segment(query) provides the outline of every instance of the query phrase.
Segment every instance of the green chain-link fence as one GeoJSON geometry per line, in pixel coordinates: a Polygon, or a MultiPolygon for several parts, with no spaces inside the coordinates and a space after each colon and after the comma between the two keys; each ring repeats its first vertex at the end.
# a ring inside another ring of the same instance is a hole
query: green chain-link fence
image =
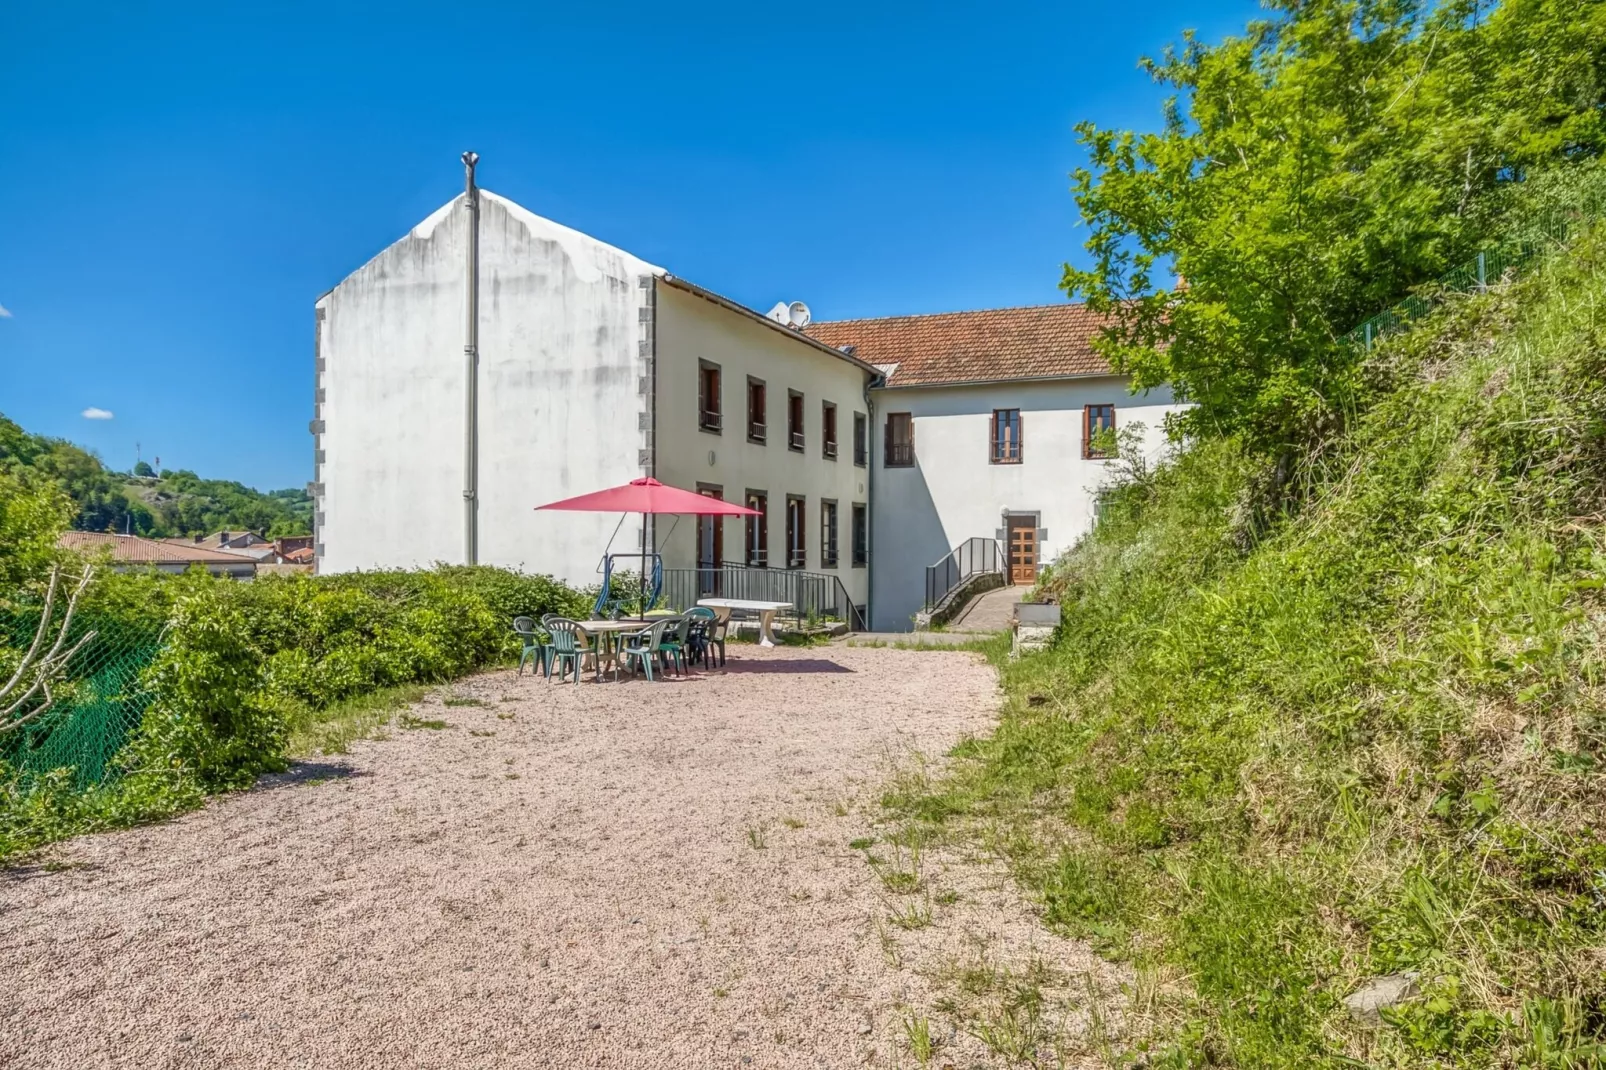
{"type": "Polygon", "coordinates": [[[1509,272],[1518,273],[1551,243],[1565,241],[1576,230],[1580,217],[1601,215],[1603,206],[1598,196],[1589,196],[1572,209],[1549,211],[1527,221],[1522,231],[1536,237],[1494,245],[1478,253],[1474,258],[1444,274],[1427,287],[1432,296],[1413,295],[1364,322],[1340,338],[1341,343],[1367,348],[1424,315],[1433,308],[1438,294],[1453,292],[1464,293],[1479,291],[1499,281],[1509,272]]]}
{"type": "MultiPolygon", "coordinates": [[[[55,701],[44,714],[20,728],[0,735],[0,756],[16,775],[29,779],[60,768],[71,768],[74,785],[83,790],[117,776],[112,760],[138,725],[153,697],[141,679],[160,646],[161,628],[80,611],[73,619],[68,638],[69,646],[93,630],[94,634],[65,667],[64,675],[52,684],[55,701]]],[[[11,675],[35,636],[41,609],[0,609],[0,682],[11,675]]],[[[55,634],[53,621],[45,643],[52,643],[55,634]]]]}

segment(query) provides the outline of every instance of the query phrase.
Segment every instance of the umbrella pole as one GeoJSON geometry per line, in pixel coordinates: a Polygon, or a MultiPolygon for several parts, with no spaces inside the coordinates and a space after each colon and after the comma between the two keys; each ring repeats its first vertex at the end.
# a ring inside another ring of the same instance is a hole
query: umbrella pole
{"type": "Polygon", "coordinates": [[[648,566],[647,551],[647,513],[642,513],[641,558],[639,577],[639,603],[641,616],[644,621],[648,607],[645,598],[647,587],[647,570],[648,566]]]}

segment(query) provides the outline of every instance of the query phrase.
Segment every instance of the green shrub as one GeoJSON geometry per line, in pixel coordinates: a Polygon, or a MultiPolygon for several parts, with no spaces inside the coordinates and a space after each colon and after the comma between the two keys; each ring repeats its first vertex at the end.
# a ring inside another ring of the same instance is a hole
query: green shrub
{"type": "Polygon", "coordinates": [[[172,814],[199,802],[206,793],[247,787],[262,773],[285,769],[291,729],[317,721],[319,712],[370,694],[407,685],[439,683],[509,659],[519,648],[510,626],[513,616],[580,612],[583,596],[550,578],[489,567],[442,566],[432,570],[356,573],[331,576],[269,576],[243,584],[204,575],[106,574],[97,581],[84,604],[106,627],[166,625],[161,646],[142,679],[152,698],[141,722],[116,759],[106,782],[83,790],[67,774],[29,775],[0,767],[0,856],[66,835],[172,814]]]}

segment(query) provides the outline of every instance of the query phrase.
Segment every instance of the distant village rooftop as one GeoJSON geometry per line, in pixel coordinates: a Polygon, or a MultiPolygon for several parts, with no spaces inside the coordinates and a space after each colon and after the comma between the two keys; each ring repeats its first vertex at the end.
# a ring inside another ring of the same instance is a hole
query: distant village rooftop
{"type": "Polygon", "coordinates": [[[1063,304],[821,322],[808,326],[804,333],[834,347],[852,346],[851,355],[886,371],[888,388],[1113,375],[1109,363],[1092,348],[1092,341],[1108,320],[1081,304],[1063,304]]]}

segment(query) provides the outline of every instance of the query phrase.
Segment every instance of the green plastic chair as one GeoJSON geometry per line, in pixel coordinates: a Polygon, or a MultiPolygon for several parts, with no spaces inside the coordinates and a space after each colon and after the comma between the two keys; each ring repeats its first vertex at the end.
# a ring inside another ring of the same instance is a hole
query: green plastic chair
{"type": "Polygon", "coordinates": [[[522,649],[516,675],[522,675],[526,662],[533,661],[540,666],[543,675],[550,675],[550,645],[537,629],[534,620],[527,616],[518,616],[513,619],[513,629],[522,641],[522,649]]]}
{"type": "MultiPolygon", "coordinates": [[[[582,663],[584,656],[591,651],[582,638],[584,633],[578,622],[563,617],[549,617],[543,622],[551,637],[551,647],[552,669],[556,670],[558,679],[561,683],[567,675],[566,662],[573,667],[576,686],[580,683],[582,663]]],[[[551,680],[551,670],[547,676],[551,680]]]]}
{"type": "Polygon", "coordinates": [[[669,665],[673,665],[679,675],[685,675],[687,641],[692,619],[689,615],[681,615],[663,620],[665,627],[660,639],[658,650],[661,662],[667,673],[669,665]]]}
{"type": "Polygon", "coordinates": [[[633,673],[638,662],[650,682],[653,678],[653,662],[660,656],[659,649],[666,626],[672,621],[666,618],[655,622],[640,631],[620,636],[619,658],[633,673]]]}
{"type": "Polygon", "coordinates": [[[723,666],[725,662],[725,648],[727,625],[720,622],[718,613],[709,607],[697,606],[687,611],[687,616],[703,623],[703,640],[700,651],[692,652],[701,654],[705,668],[713,668],[713,650],[718,647],[718,665],[723,666]]]}

